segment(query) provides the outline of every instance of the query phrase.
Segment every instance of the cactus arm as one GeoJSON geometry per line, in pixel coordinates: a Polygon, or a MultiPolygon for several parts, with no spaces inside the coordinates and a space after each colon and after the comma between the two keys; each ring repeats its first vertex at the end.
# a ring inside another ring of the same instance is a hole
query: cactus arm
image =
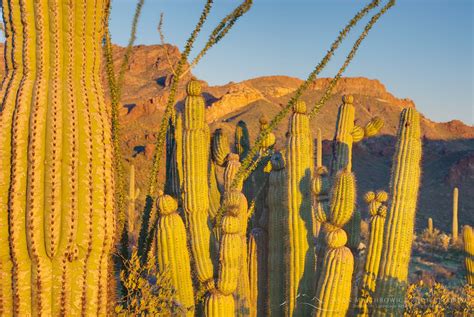
{"type": "Polygon", "coordinates": [[[285,262],[285,245],[287,238],[287,228],[280,219],[284,219],[287,209],[287,180],[284,157],[280,152],[276,152],[271,158],[272,169],[269,176],[269,184],[267,198],[267,203],[269,208],[268,231],[269,237],[268,248],[269,302],[269,314],[272,316],[284,316],[285,302],[285,294],[283,291],[285,283],[285,266],[281,264],[285,262]]]}
{"type": "Polygon", "coordinates": [[[267,258],[268,260],[267,248],[268,236],[264,229],[260,228],[254,228],[251,233],[249,240],[248,260],[250,287],[250,317],[263,316],[268,316],[268,290],[269,284],[268,277],[268,267],[267,258]]]}
{"type": "Polygon", "coordinates": [[[288,310],[290,315],[303,316],[308,314],[309,305],[305,305],[305,301],[310,301],[314,293],[314,256],[311,255],[313,247],[312,228],[311,185],[313,162],[312,142],[309,127],[309,118],[306,113],[306,104],[299,100],[294,107],[289,126],[289,135],[287,141],[287,167],[288,213],[284,224],[288,226],[288,238],[286,259],[288,275],[287,282],[287,288],[288,310]]]}
{"type": "Polygon", "coordinates": [[[192,281],[191,276],[190,259],[187,246],[187,240],[185,227],[182,219],[177,212],[177,202],[171,196],[165,195],[159,197],[157,201],[157,207],[159,211],[159,216],[157,234],[156,238],[157,244],[157,262],[161,272],[169,272],[171,277],[172,286],[176,291],[176,300],[183,305],[186,310],[186,316],[194,316],[194,298],[192,281]]]}
{"type": "Polygon", "coordinates": [[[210,295],[206,297],[204,308],[204,315],[207,317],[231,317],[235,316],[235,306],[233,298],[231,295],[224,295],[217,291],[213,291],[210,295]]]}
{"type": "Polygon", "coordinates": [[[394,316],[402,314],[404,306],[403,302],[406,290],[408,271],[413,235],[415,214],[420,183],[422,146],[420,136],[420,114],[413,108],[406,108],[401,112],[396,150],[392,169],[391,188],[391,202],[385,229],[381,260],[374,299],[374,316],[394,316]],[[380,302],[383,297],[384,301],[380,302]]]}
{"type": "Polygon", "coordinates": [[[354,128],[355,109],[353,103],[354,98],[350,95],[343,97],[343,104],[339,107],[336,126],[336,132],[334,137],[333,150],[333,159],[331,167],[331,175],[335,175],[339,171],[346,168],[350,171],[352,167],[352,153],[353,137],[352,132],[354,128]]]}
{"type": "Polygon", "coordinates": [[[452,233],[453,243],[457,242],[458,236],[458,226],[459,228],[458,221],[458,200],[459,192],[457,187],[455,187],[453,191],[453,199],[452,218],[452,233]]]}
{"type": "Polygon", "coordinates": [[[376,194],[373,192],[367,192],[364,198],[369,207],[369,212],[371,216],[370,223],[370,233],[368,250],[364,267],[361,287],[359,293],[359,298],[356,304],[356,312],[358,317],[368,317],[376,284],[376,279],[378,274],[381,256],[381,252],[383,243],[385,221],[387,210],[386,204],[387,198],[387,193],[380,191],[376,194]]]}
{"type": "Polygon", "coordinates": [[[249,134],[247,126],[245,122],[245,121],[240,120],[238,123],[235,130],[235,150],[236,152],[239,156],[241,160],[244,160],[247,156],[250,149],[250,145],[249,134]]]}
{"type": "Polygon", "coordinates": [[[189,81],[187,88],[188,95],[185,101],[183,117],[183,185],[184,198],[183,205],[190,230],[191,248],[196,267],[196,271],[198,279],[201,283],[207,284],[209,288],[213,288],[213,280],[214,270],[211,259],[210,250],[210,242],[211,232],[208,224],[209,212],[208,175],[209,145],[209,139],[208,128],[205,122],[205,106],[203,98],[201,96],[201,88],[199,82],[195,81],[189,81]]]}
{"type": "Polygon", "coordinates": [[[347,234],[342,228],[350,219],[353,213],[355,202],[355,176],[347,169],[339,172],[336,176],[332,194],[330,214],[326,222],[323,223],[323,227],[325,239],[325,253],[320,269],[317,292],[316,293],[316,309],[315,316],[342,316],[346,314],[349,307],[351,291],[351,284],[354,261],[352,253],[345,245],[347,241],[347,234]]]}
{"type": "Polygon", "coordinates": [[[472,286],[474,283],[474,231],[471,226],[465,225],[463,231],[463,236],[465,253],[466,253],[465,257],[466,275],[467,283],[472,286]]]}

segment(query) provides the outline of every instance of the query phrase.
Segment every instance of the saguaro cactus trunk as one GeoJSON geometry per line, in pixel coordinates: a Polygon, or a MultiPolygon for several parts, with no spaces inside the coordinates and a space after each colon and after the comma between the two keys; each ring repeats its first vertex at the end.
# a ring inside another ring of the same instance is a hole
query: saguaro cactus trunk
{"type": "Polygon", "coordinates": [[[373,316],[399,316],[403,314],[405,296],[407,284],[408,268],[412,246],[415,216],[421,173],[420,167],[422,150],[420,135],[420,121],[419,114],[414,108],[406,108],[401,112],[398,134],[398,139],[392,169],[392,176],[390,184],[391,190],[391,202],[385,227],[380,266],[375,291],[373,316]]]}
{"type": "Polygon", "coordinates": [[[2,4],[6,31],[6,78],[1,87],[0,144],[0,315],[34,316],[81,315],[105,315],[106,309],[109,252],[112,246],[114,230],[112,153],[110,119],[106,108],[100,76],[102,54],[100,45],[103,33],[107,0],[54,0],[50,1],[4,0],[2,4]]]}

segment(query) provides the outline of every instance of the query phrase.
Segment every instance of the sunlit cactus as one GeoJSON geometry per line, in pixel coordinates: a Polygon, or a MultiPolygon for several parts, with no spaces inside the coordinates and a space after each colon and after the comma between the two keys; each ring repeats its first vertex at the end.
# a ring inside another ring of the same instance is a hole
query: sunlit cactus
{"type": "Polygon", "coordinates": [[[339,171],[345,168],[352,170],[352,148],[353,144],[361,141],[362,139],[371,137],[379,133],[385,122],[380,117],[375,117],[367,123],[365,127],[363,128],[355,124],[355,108],[353,104],[355,98],[351,95],[347,95],[342,98],[343,103],[339,108],[337,117],[336,130],[333,146],[333,159],[331,167],[331,174],[334,175],[339,171]]]}
{"type": "Polygon", "coordinates": [[[455,187],[453,191],[453,199],[452,218],[452,235],[453,243],[457,242],[458,236],[458,226],[459,228],[458,219],[458,200],[459,192],[457,187],[455,187]]]}
{"type": "Polygon", "coordinates": [[[128,206],[128,214],[127,219],[129,238],[131,240],[133,240],[135,230],[135,226],[134,228],[135,223],[136,215],[135,217],[136,199],[139,197],[140,189],[136,188],[135,181],[135,166],[132,164],[130,168],[129,183],[128,206]]]}
{"type": "Polygon", "coordinates": [[[175,292],[175,300],[186,309],[186,316],[194,316],[194,294],[191,276],[190,259],[187,246],[186,230],[182,219],[177,211],[178,205],[176,200],[170,196],[160,193],[157,203],[157,207],[159,214],[156,239],[157,244],[156,253],[158,266],[161,272],[167,272],[171,277],[171,282],[175,292]]]}
{"type": "Polygon", "coordinates": [[[369,316],[369,309],[372,303],[373,296],[374,290],[375,292],[376,281],[379,269],[384,233],[384,228],[387,210],[386,203],[388,197],[387,193],[383,191],[376,192],[378,193],[370,192],[366,193],[364,197],[365,202],[368,204],[370,217],[370,233],[368,249],[359,295],[356,305],[356,310],[357,316],[369,316]]]}
{"type": "Polygon", "coordinates": [[[293,113],[290,118],[288,135],[286,145],[287,149],[286,154],[287,185],[288,209],[283,222],[288,229],[288,240],[286,244],[285,260],[287,273],[286,286],[285,290],[288,303],[288,314],[296,316],[306,316],[311,309],[310,302],[314,295],[314,263],[312,230],[311,180],[312,179],[313,161],[312,140],[309,125],[309,117],[306,112],[306,104],[302,101],[297,101],[293,108],[293,113]]]}
{"type": "Polygon", "coordinates": [[[268,276],[268,262],[267,264],[268,255],[267,250],[268,236],[264,229],[259,227],[252,229],[249,240],[249,248],[248,253],[250,285],[250,316],[268,316],[268,289],[269,285],[268,276]]]}
{"type": "Polygon", "coordinates": [[[429,234],[433,234],[434,233],[434,229],[433,220],[430,216],[428,219],[428,223],[427,228],[429,234]]]}
{"type": "Polygon", "coordinates": [[[398,316],[403,313],[404,305],[404,299],[407,285],[408,269],[413,238],[416,207],[420,183],[422,146],[420,135],[420,114],[413,108],[405,108],[401,113],[397,137],[398,137],[392,169],[392,176],[390,184],[391,192],[391,201],[389,207],[388,217],[385,225],[381,261],[375,290],[373,316],[398,316]],[[403,232],[403,239],[399,236],[403,232]]]}
{"type": "Polygon", "coordinates": [[[198,81],[192,80],[187,84],[187,94],[183,114],[183,193],[184,199],[183,204],[189,228],[191,248],[198,280],[208,289],[214,288],[214,282],[213,278],[214,272],[210,251],[210,243],[211,233],[208,220],[209,216],[208,175],[209,146],[210,142],[209,129],[205,121],[205,105],[204,100],[201,95],[201,86],[198,81]]]}
{"type": "Polygon", "coordinates": [[[7,58],[6,81],[1,88],[0,141],[0,281],[0,315],[12,316],[105,315],[107,307],[110,254],[115,234],[114,189],[110,116],[105,103],[100,74],[102,54],[101,43],[104,32],[103,23],[107,0],[70,2],[66,5],[57,1],[47,1],[1,1],[7,35],[6,52],[12,53],[7,58]]]}
{"type": "Polygon", "coordinates": [[[285,294],[284,290],[286,269],[282,263],[285,263],[285,244],[287,240],[287,230],[286,225],[282,222],[287,212],[287,179],[284,156],[279,151],[271,156],[271,165],[272,169],[269,176],[269,184],[267,198],[269,211],[268,224],[268,274],[269,286],[268,290],[269,296],[269,314],[272,316],[284,316],[285,306],[285,294]]]}
{"type": "Polygon", "coordinates": [[[338,173],[335,179],[330,206],[330,212],[328,216],[327,221],[323,223],[323,230],[325,237],[325,245],[324,258],[321,264],[317,289],[314,304],[316,307],[314,316],[343,316],[348,312],[351,296],[351,283],[354,266],[354,258],[349,248],[344,245],[347,243],[347,233],[341,228],[351,219],[355,204],[355,179],[352,173],[346,169],[338,173]]]}
{"type": "Polygon", "coordinates": [[[204,305],[204,315],[207,317],[231,317],[235,316],[235,306],[233,297],[230,295],[224,295],[218,291],[212,291],[206,298],[204,305]]]}
{"type": "Polygon", "coordinates": [[[466,253],[465,257],[466,275],[467,283],[472,286],[474,283],[474,229],[470,226],[466,225],[463,229],[463,236],[465,253],[466,253]]]}

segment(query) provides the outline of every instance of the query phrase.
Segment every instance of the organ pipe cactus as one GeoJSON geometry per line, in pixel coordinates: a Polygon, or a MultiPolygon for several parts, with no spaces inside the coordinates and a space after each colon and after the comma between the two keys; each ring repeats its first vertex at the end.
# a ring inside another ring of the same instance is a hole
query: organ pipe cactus
{"type": "Polygon", "coordinates": [[[183,177],[182,154],[182,118],[180,113],[174,115],[174,119],[170,117],[170,122],[166,137],[166,179],[164,192],[181,201],[181,190],[183,177]]]}
{"type": "Polygon", "coordinates": [[[199,81],[191,80],[187,86],[187,95],[184,108],[183,117],[183,185],[184,199],[183,204],[190,233],[190,244],[196,268],[196,274],[199,281],[204,284],[206,289],[210,289],[214,288],[214,282],[213,278],[214,272],[210,252],[210,241],[211,233],[208,222],[209,212],[208,179],[209,142],[210,144],[209,129],[205,121],[205,105],[204,100],[201,95],[201,87],[199,81]]]}
{"type": "Polygon", "coordinates": [[[268,257],[267,248],[268,236],[266,232],[263,228],[258,227],[253,229],[251,232],[249,240],[248,261],[250,284],[250,316],[268,316],[268,311],[268,265],[267,261],[268,257]]]}
{"type": "Polygon", "coordinates": [[[269,175],[269,184],[267,197],[267,201],[269,210],[268,225],[268,274],[269,286],[268,290],[269,296],[269,314],[272,316],[283,316],[286,308],[284,287],[285,289],[285,275],[286,267],[281,263],[285,263],[285,244],[287,240],[287,226],[281,221],[286,218],[287,208],[287,177],[284,156],[279,152],[275,152],[271,158],[271,171],[269,175]]]}
{"type": "Polygon", "coordinates": [[[236,154],[232,153],[227,156],[227,164],[224,173],[224,185],[226,192],[225,200],[229,200],[234,196],[233,200],[239,199],[235,204],[238,205],[239,210],[237,214],[240,224],[240,229],[239,234],[241,241],[241,246],[242,250],[241,255],[241,260],[239,264],[239,276],[236,290],[234,296],[236,312],[237,315],[247,315],[250,309],[250,292],[249,271],[247,253],[247,227],[249,215],[248,214],[248,203],[246,197],[241,191],[243,186],[241,182],[237,185],[237,190],[232,190],[231,185],[237,172],[240,167],[239,156],[236,154]]]}
{"type": "Polygon", "coordinates": [[[138,197],[140,192],[139,188],[136,188],[135,183],[135,168],[133,164],[132,164],[130,168],[129,183],[129,193],[128,198],[129,202],[128,207],[128,217],[127,221],[128,225],[129,237],[131,238],[133,237],[135,228],[134,229],[135,220],[135,216],[136,200],[138,197]]]}
{"type": "Polygon", "coordinates": [[[222,129],[216,129],[213,135],[211,148],[212,146],[212,157],[215,163],[219,166],[224,166],[226,159],[227,155],[230,153],[230,149],[229,142],[227,136],[223,131],[222,129]]]}
{"type": "Polygon", "coordinates": [[[430,216],[430,218],[428,218],[428,225],[427,229],[429,234],[433,234],[434,232],[433,220],[430,216]]]}
{"type": "Polygon", "coordinates": [[[458,221],[458,200],[459,192],[457,187],[455,187],[453,191],[453,199],[452,218],[452,238],[454,243],[457,241],[458,237],[458,226],[459,228],[458,221]]]}
{"type": "Polygon", "coordinates": [[[420,181],[420,166],[422,151],[422,146],[420,136],[420,114],[413,108],[405,108],[401,113],[398,133],[398,137],[392,170],[392,175],[390,184],[391,192],[391,200],[387,220],[385,225],[381,261],[375,291],[373,316],[398,316],[403,313],[405,296],[407,284],[408,268],[413,237],[415,215],[420,181]]]}
{"type": "Polygon", "coordinates": [[[383,120],[379,117],[375,117],[363,128],[354,124],[355,116],[355,108],[353,104],[354,100],[353,95],[347,95],[343,97],[343,103],[339,108],[336,126],[336,133],[334,137],[333,150],[333,159],[331,168],[331,172],[333,175],[345,168],[352,170],[352,149],[353,143],[359,142],[364,138],[368,138],[375,135],[380,131],[384,124],[383,120]]]}
{"type": "Polygon", "coordinates": [[[156,250],[158,266],[161,272],[169,272],[171,279],[171,285],[175,291],[175,300],[183,306],[186,311],[186,316],[194,316],[194,296],[191,276],[190,261],[187,244],[186,230],[182,219],[177,211],[178,205],[176,200],[170,196],[161,194],[157,201],[157,207],[159,214],[156,239],[157,246],[156,250]]]}
{"type": "Polygon", "coordinates": [[[355,180],[353,174],[347,170],[340,171],[336,177],[331,200],[330,212],[327,220],[323,225],[326,248],[322,265],[319,269],[321,270],[316,293],[315,309],[315,316],[344,316],[347,312],[349,307],[351,292],[351,282],[354,264],[354,258],[349,248],[345,247],[347,240],[347,234],[342,228],[350,219],[354,210],[355,200],[355,180]]]}
{"type": "Polygon", "coordinates": [[[233,297],[230,295],[224,295],[218,291],[214,290],[206,298],[204,306],[204,315],[207,317],[230,317],[235,316],[235,305],[233,297]]]}
{"type": "Polygon", "coordinates": [[[288,238],[285,262],[287,274],[286,283],[286,293],[288,304],[288,314],[294,316],[306,316],[310,307],[309,303],[314,295],[314,265],[312,227],[311,184],[313,165],[312,141],[309,126],[309,118],[306,112],[306,105],[302,100],[295,103],[289,125],[286,156],[288,210],[283,222],[288,229],[288,238]]]}
{"type": "Polygon", "coordinates": [[[465,258],[466,274],[467,283],[470,285],[474,285],[474,232],[471,226],[466,225],[463,229],[463,235],[465,254],[466,252],[465,258]]]}
{"type": "Polygon", "coordinates": [[[355,210],[350,220],[344,228],[346,232],[348,235],[348,243],[347,245],[351,250],[355,257],[357,254],[357,250],[359,246],[360,242],[361,217],[360,211],[356,210],[355,210]]]}
{"type": "Polygon", "coordinates": [[[245,159],[250,149],[250,142],[248,129],[246,124],[245,121],[240,120],[237,125],[235,131],[235,150],[236,152],[239,156],[241,160],[245,159]]]}
{"type": "Polygon", "coordinates": [[[386,203],[389,195],[383,191],[376,192],[378,193],[370,192],[366,193],[364,197],[365,202],[368,204],[370,217],[370,233],[368,249],[362,280],[362,284],[359,292],[359,296],[356,307],[357,316],[369,316],[369,309],[372,303],[372,299],[376,284],[376,279],[378,274],[380,262],[385,222],[387,210],[386,203]]]}
{"type": "Polygon", "coordinates": [[[110,251],[112,247],[115,227],[114,200],[114,189],[110,119],[104,98],[100,75],[102,52],[100,47],[104,31],[104,17],[107,0],[64,1],[3,1],[2,6],[6,32],[6,79],[1,86],[0,145],[0,315],[29,316],[33,315],[52,316],[105,315],[107,307],[110,251]]]}

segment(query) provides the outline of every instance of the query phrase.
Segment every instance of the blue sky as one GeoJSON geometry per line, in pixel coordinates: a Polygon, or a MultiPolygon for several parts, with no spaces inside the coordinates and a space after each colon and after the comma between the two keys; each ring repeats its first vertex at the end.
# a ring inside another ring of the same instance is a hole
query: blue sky
{"type": "MultiPolygon", "coordinates": [[[[364,42],[345,75],[376,78],[386,85],[387,89],[398,97],[412,98],[420,110],[432,120],[439,121],[459,119],[469,124],[474,124],[473,75],[473,0],[398,0],[396,6],[380,20],[364,42]]],[[[194,71],[196,75],[212,84],[220,84],[266,75],[286,75],[305,78],[327,50],[335,37],[349,18],[369,1],[339,0],[254,0],[254,5],[250,12],[240,20],[226,38],[208,54],[194,71]]],[[[143,14],[138,27],[138,44],[156,44],[160,40],[156,28],[161,11],[165,14],[164,31],[168,42],[182,47],[199,16],[204,0],[145,0],[143,14]]],[[[123,44],[127,42],[135,0],[113,0],[111,28],[114,42],[123,44]]],[[[215,0],[214,8],[200,38],[197,42],[196,49],[200,48],[210,31],[226,13],[230,11],[241,0],[215,0]]],[[[332,76],[336,72],[357,36],[354,31],[320,77],[332,76]]]]}

